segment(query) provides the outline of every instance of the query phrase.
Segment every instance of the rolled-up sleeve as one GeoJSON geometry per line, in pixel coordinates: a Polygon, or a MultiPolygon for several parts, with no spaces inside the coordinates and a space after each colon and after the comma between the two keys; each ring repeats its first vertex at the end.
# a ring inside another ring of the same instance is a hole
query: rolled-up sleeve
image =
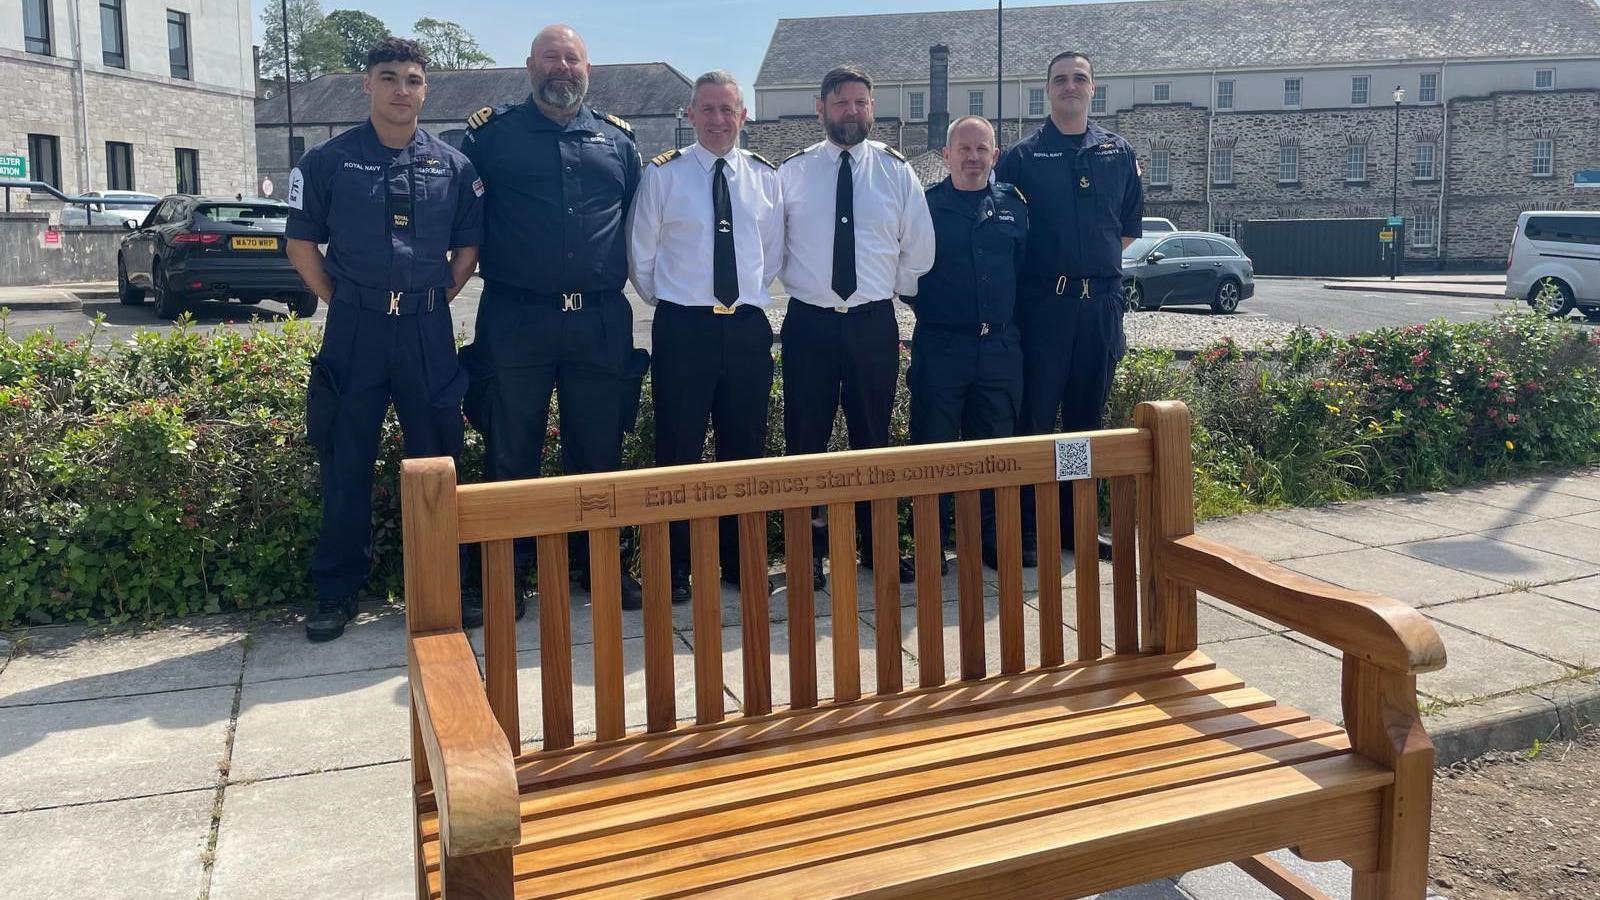
{"type": "Polygon", "coordinates": [[[330,237],[327,222],[330,191],[320,148],[315,148],[302,155],[298,165],[290,172],[287,199],[289,214],[285,233],[288,238],[324,243],[330,237]]]}

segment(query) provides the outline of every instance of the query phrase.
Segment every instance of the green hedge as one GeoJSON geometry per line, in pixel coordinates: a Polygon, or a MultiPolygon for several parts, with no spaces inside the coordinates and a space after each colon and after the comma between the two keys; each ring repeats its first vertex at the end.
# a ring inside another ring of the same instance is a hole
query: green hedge
{"type": "MultiPolygon", "coordinates": [[[[303,379],[321,334],[302,322],[282,327],[145,333],[108,346],[102,333],[63,342],[48,332],[0,336],[0,625],[82,619],[119,620],[298,604],[310,595],[307,568],[319,518],[316,455],[303,441],[303,379]]],[[[1202,516],[1262,505],[1318,503],[1371,492],[1442,487],[1500,474],[1600,461],[1600,334],[1522,314],[1470,325],[1435,323],[1341,338],[1296,332],[1274,357],[1250,358],[1226,341],[1181,364],[1162,351],[1134,351],[1124,360],[1114,390],[1109,421],[1124,422],[1141,399],[1180,398],[1192,404],[1196,421],[1197,502],[1202,516]]],[[[398,588],[398,428],[387,421],[376,491],[376,594],[398,588]]],[[[626,466],[651,465],[648,385],[639,427],[624,444],[626,466]]],[[[781,396],[774,385],[768,453],[781,453],[781,396]]],[[[469,432],[462,474],[469,481],[479,473],[482,441],[469,432]]],[[[906,404],[903,390],[895,409],[892,438],[906,441],[906,404]]],[[[545,470],[555,472],[558,433],[552,423],[545,470]]]]}

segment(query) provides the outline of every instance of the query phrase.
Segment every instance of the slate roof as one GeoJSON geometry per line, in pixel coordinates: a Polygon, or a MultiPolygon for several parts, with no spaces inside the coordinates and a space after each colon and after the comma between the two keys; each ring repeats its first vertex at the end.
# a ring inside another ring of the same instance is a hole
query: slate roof
{"type": "MultiPolygon", "coordinates": [[[[1080,49],[1092,55],[1098,73],[1178,71],[1386,61],[1518,56],[1600,55],[1600,9],[1594,0],[1146,0],[1004,9],[1005,73],[1042,72],[1051,57],[1063,49],[1080,49]]],[[[883,81],[927,81],[930,45],[948,44],[951,78],[993,77],[995,70],[995,11],[991,8],[960,11],[779,19],[755,85],[818,84],[828,69],[842,62],[857,62],[883,81]]]]}
{"type": "MultiPolygon", "coordinates": [[[[693,82],[667,63],[594,65],[590,77],[589,105],[622,118],[673,115],[690,97],[693,82]]],[[[462,121],[483,107],[523,101],[531,91],[525,67],[433,71],[428,74],[428,93],[422,114],[423,121],[462,121]]],[[[326,74],[293,89],[294,120],[298,124],[337,124],[363,121],[371,108],[361,86],[361,73],[326,74]]],[[[255,105],[256,125],[286,125],[286,106],[282,92],[255,105]]]]}

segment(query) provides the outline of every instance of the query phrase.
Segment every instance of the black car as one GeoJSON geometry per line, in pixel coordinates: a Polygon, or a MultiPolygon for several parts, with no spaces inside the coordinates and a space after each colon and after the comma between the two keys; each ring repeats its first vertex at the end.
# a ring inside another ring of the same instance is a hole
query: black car
{"type": "Polygon", "coordinates": [[[118,297],[127,305],[143,304],[147,292],[161,318],[177,319],[194,300],[233,298],[250,305],[265,299],[279,299],[301,318],[314,314],[319,303],[286,257],[287,204],[273,200],[174,195],[163,198],[138,225],[128,224],[131,233],[123,238],[118,254],[118,297]]]}
{"type": "Polygon", "coordinates": [[[1218,313],[1233,313],[1241,301],[1252,296],[1254,291],[1253,263],[1232,239],[1211,233],[1181,231],[1148,235],[1135,240],[1122,252],[1126,310],[1158,309],[1164,306],[1205,303],[1218,313]]]}

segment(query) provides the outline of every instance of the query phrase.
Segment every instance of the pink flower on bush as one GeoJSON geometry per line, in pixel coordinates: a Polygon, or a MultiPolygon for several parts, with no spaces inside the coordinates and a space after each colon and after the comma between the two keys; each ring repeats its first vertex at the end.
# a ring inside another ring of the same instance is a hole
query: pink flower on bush
{"type": "Polygon", "coordinates": [[[1516,413],[1510,413],[1506,415],[1506,419],[1507,423],[1514,424],[1518,421],[1519,417],[1516,413]]]}

